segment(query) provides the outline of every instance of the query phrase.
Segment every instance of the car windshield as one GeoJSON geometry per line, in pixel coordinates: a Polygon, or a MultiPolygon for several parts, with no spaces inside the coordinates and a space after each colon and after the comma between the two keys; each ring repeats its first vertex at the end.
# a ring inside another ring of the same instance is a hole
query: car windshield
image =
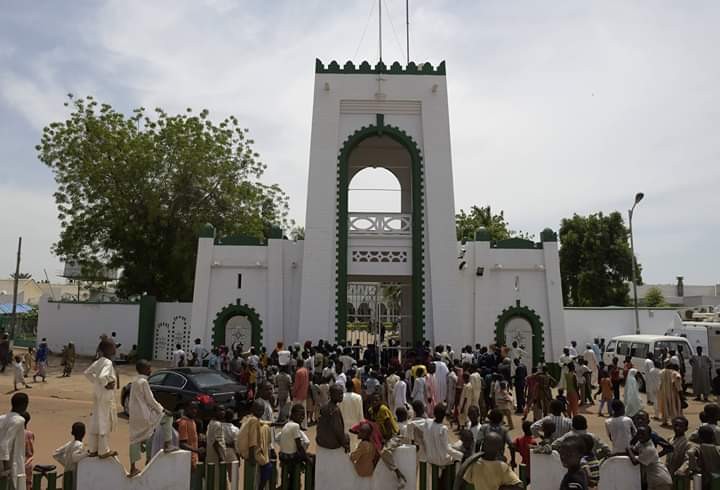
{"type": "Polygon", "coordinates": [[[215,372],[202,372],[192,374],[192,378],[196,385],[200,389],[229,384],[234,381],[221,373],[215,372]]]}

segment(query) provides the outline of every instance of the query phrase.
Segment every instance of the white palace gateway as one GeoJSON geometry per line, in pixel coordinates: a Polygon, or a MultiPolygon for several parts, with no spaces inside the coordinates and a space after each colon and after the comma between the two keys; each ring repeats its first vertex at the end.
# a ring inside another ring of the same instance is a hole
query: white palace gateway
{"type": "Polygon", "coordinates": [[[478,230],[473,242],[457,243],[456,234],[446,74],[445,63],[416,65],[353,63],[325,65],[318,59],[315,69],[314,98],[304,241],[292,241],[278,236],[264,241],[246,237],[221,237],[208,224],[199,237],[190,336],[216,345],[237,342],[271,347],[279,339],[288,343],[323,340],[342,341],[360,339],[364,342],[396,339],[406,346],[423,340],[460,347],[468,344],[518,341],[531,351],[534,365],[541,359],[555,360],[566,340],[556,233],[549,229],[541,231],[539,243],[517,238],[493,242],[485,229],[478,230]],[[386,168],[400,184],[400,212],[355,213],[348,210],[349,185],[357,173],[368,167],[386,168]]]}

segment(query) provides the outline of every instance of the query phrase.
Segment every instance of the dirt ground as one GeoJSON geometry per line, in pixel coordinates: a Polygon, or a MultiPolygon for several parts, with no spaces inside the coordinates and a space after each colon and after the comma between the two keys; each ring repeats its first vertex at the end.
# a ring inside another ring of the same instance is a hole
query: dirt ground
{"type": "MultiPolygon", "coordinates": [[[[90,386],[82,373],[89,364],[90,360],[78,360],[71,378],[60,378],[61,370],[59,357],[51,357],[49,375],[46,383],[33,383],[31,377],[26,379],[32,388],[26,391],[30,397],[29,411],[32,417],[29,427],[35,434],[35,463],[40,464],[53,464],[52,452],[70,439],[70,429],[73,422],[82,421],[87,423],[92,406],[90,386]]],[[[128,421],[120,416],[117,430],[111,436],[111,447],[118,451],[120,460],[128,466],[128,421]]],[[[0,414],[9,411],[12,390],[12,370],[9,366],[5,373],[0,376],[0,414]]],[[[588,417],[589,429],[606,440],[604,424],[605,419],[597,416],[597,405],[581,412],[588,417]]],[[[702,403],[691,401],[684,415],[689,419],[691,431],[699,425],[698,415],[702,408],[702,403]]],[[[121,385],[125,385],[135,374],[133,366],[118,366],[121,385]]],[[[660,427],[658,422],[653,422],[653,428],[660,434],[669,439],[672,435],[671,431],[660,427]]],[[[520,434],[521,419],[515,418],[515,430],[511,432],[513,438],[520,434]]],[[[314,428],[310,427],[307,435],[314,444],[314,428]]],[[[154,368],[163,367],[167,364],[156,362],[154,368]]]]}

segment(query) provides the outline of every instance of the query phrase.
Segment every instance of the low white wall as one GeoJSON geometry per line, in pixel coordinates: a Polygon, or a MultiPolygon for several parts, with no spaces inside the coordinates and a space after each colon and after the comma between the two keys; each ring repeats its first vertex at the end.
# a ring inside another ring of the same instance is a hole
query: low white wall
{"type": "MultiPolygon", "coordinates": [[[[635,334],[635,316],[633,308],[607,307],[609,308],[564,308],[567,345],[572,340],[576,340],[579,348],[583,349],[586,343],[592,343],[594,338],[605,338],[606,342],[614,336],[635,334]]],[[[675,309],[659,309],[639,308],[640,334],[650,334],[663,335],[669,329],[682,323],[675,309]]]]}
{"type": "Polygon", "coordinates": [[[172,453],[159,452],[137,477],[128,478],[125,469],[115,457],[103,460],[97,458],[86,458],[78,463],[77,478],[77,489],[138,490],[190,490],[191,455],[189,451],[180,450],[172,453]]]}
{"type": "MultiPolygon", "coordinates": [[[[372,476],[363,478],[358,476],[348,454],[342,449],[331,450],[318,447],[316,454],[316,479],[315,488],[320,489],[347,490],[397,490],[397,481],[394,475],[382,460],[378,461],[372,476]]],[[[415,446],[404,445],[395,450],[394,455],[397,467],[406,478],[405,489],[416,489],[416,450],[415,446]]]]}
{"type": "Polygon", "coordinates": [[[42,297],[39,304],[38,323],[38,340],[46,337],[51,351],[59,353],[64,345],[73,340],[75,344],[77,354],[90,356],[95,355],[100,335],[105,334],[109,335],[113,332],[117,332],[117,342],[121,344],[119,353],[128,353],[133,344],[137,344],[138,334],[139,304],[103,303],[98,304],[86,303],[72,303],[48,302],[48,297],[42,297]]]}

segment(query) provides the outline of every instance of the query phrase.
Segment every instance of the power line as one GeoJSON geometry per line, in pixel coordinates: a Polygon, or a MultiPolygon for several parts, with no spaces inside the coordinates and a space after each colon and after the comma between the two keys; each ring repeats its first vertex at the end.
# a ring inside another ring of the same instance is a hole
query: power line
{"type": "Polygon", "coordinates": [[[384,2],[384,3],[387,14],[388,19],[389,19],[393,34],[394,34],[394,38],[399,49],[402,54],[402,50],[403,51],[401,42],[400,41],[396,30],[394,26],[387,1],[384,2]]]}
{"type": "Polygon", "coordinates": [[[353,56],[353,60],[355,60],[357,56],[359,50],[366,34],[370,21],[374,12],[375,5],[374,2],[371,2],[371,8],[364,28],[359,42],[355,52],[353,56]]]}

